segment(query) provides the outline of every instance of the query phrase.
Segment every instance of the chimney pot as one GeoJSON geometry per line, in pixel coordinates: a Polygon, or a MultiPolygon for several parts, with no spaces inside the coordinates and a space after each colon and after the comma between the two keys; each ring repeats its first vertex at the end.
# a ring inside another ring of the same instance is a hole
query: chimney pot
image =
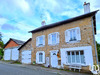
{"type": "Polygon", "coordinates": [[[90,3],[88,3],[84,2],[84,13],[89,13],[90,11],[90,3]]]}
{"type": "Polygon", "coordinates": [[[84,5],[86,5],[86,2],[84,2],[84,5]]]}
{"type": "Polygon", "coordinates": [[[46,23],[47,22],[43,21],[41,23],[42,26],[46,25],[46,23]]]}

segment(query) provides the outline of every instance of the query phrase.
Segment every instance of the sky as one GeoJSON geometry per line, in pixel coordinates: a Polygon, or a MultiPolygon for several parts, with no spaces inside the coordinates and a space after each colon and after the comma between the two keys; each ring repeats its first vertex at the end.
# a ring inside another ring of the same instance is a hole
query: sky
{"type": "MultiPolygon", "coordinates": [[[[32,35],[32,34],[27,32],[35,29],[37,29],[35,28],[41,27],[41,21],[44,20],[46,21],[46,25],[60,21],[64,20],[77,16],[84,14],[84,8],[83,6],[84,2],[90,2],[90,10],[92,11],[96,11],[94,10],[100,9],[100,0],[0,0],[0,31],[2,34],[4,43],[6,43],[9,39],[10,38],[18,39],[21,40],[25,41],[33,36],[32,35]]],[[[96,16],[96,22],[97,34],[95,36],[97,42],[100,43],[100,11],[99,11],[96,16]]]]}

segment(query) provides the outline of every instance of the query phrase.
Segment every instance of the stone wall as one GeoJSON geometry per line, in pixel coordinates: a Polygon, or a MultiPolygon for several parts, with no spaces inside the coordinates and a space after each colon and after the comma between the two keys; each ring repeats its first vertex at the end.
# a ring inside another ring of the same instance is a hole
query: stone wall
{"type": "Polygon", "coordinates": [[[22,51],[25,50],[32,50],[31,41],[28,41],[28,43],[22,47],[19,51],[19,60],[21,63],[22,51]]]}
{"type": "Polygon", "coordinates": [[[65,24],[52,28],[45,30],[37,32],[32,34],[32,45],[33,49],[32,54],[32,60],[31,58],[32,62],[35,61],[36,57],[36,52],[39,51],[45,51],[45,56],[48,57],[50,56],[50,52],[48,51],[55,50],[60,50],[60,48],[69,48],[73,47],[86,46],[92,46],[93,58],[94,63],[96,63],[95,46],[94,48],[94,44],[93,37],[92,22],[92,19],[93,18],[90,17],[86,18],[72,22],[65,24]],[[81,41],[80,42],[72,43],[66,43],[65,40],[65,30],[73,28],[75,28],[76,27],[80,27],[81,35],[81,41]],[[59,32],[60,37],[60,41],[59,45],[53,46],[49,46],[48,43],[48,34],[53,33],[54,32],[59,32]],[[42,36],[40,35],[45,35],[45,46],[43,47],[36,47],[36,37],[38,36],[42,36]]]}

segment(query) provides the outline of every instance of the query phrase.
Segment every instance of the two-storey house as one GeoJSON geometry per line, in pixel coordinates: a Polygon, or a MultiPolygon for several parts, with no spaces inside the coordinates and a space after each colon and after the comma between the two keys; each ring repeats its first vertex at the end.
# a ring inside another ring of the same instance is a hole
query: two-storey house
{"type": "MultiPolygon", "coordinates": [[[[98,10],[97,11],[89,12],[90,11],[88,6],[90,5],[86,4],[84,6],[85,14],[69,19],[55,23],[48,25],[44,25],[34,30],[30,31],[32,34],[32,47],[33,47],[31,60],[32,62],[32,63],[36,61],[36,64],[44,64],[46,66],[50,66],[56,68],[64,68],[68,67],[73,64],[77,64],[81,65],[82,69],[85,70],[89,70],[89,65],[97,64],[98,63],[97,52],[95,40],[96,28],[96,21],[95,16],[98,10]]],[[[44,22],[43,20],[43,24],[45,24],[44,22]]]]}

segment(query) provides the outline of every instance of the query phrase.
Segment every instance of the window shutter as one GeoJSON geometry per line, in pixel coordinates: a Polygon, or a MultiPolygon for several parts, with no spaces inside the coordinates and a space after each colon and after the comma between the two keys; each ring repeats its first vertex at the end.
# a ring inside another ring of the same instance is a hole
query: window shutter
{"type": "Polygon", "coordinates": [[[78,27],[76,27],[76,36],[77,40],[81,40],[81,35],[80,28],[78,27]]]}
{"type": "Polygon", "coordinates": [[[71,31],[67,30],[65,32],[65,42],[69,42],[70,40],[70,32],[71,31]]]}
{"type": "Polygon", "coordinates": [[[43,45],[45,45],[45,35],[43,35],[43,45]]]}
{"type": "Polygon", "coordinates": [[[36,38],[36,46],[38,46],[39,42],[39,40],[37,36],[36,38]]]}
{"type": "Polygon", "coordinates": [[[52,37],[50,33],[48,36],[48,44],[51,45],[52,43],[52,37]]]}
{"type": "Polygon", "coordinates": [[[59,44],[59,36],[60,36],[58,31],[56,34],[56,43],[59,44]]]}
{"type": "Polygon", "coordinates": [[[36,56],[36,63],[38,63],[39,59],[39,53],[37,51],[36,56]]]}
{"type": "Polygon", "coordinates": [[[45,52],[43,52],[43,63],[45,63],[45,52]]]}

